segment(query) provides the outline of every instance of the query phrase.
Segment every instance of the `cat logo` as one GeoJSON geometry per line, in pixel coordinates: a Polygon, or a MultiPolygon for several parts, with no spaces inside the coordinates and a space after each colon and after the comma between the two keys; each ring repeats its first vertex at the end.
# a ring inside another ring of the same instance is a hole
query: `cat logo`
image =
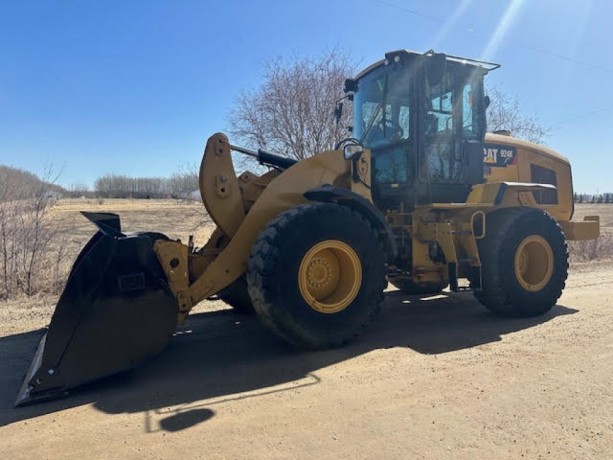
{"type": "Polygon", "coordinates": [[[484,147],[484,163],[486,166],[497,167],[505,167],[512,164],[515,164],[516,154],[516,149],[517,148],[503,145],[485,144],[484,147]]]}

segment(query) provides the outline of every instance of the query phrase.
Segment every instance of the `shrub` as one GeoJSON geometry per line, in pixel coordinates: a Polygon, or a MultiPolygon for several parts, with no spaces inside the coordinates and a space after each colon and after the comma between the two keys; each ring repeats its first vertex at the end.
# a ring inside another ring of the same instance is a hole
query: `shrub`
{"type": "MultiPolygon", "coordinates": [[[[55,244],[52,249],[51,242],[58,237],[58,232],[49,222],[49,214],[56,200],[49,191],[52,182],[25,183],[22,176],[18,174],[8,174],[2,177],[2,186],[0,190],[0,298],[8,298],[18,294],[32,295],[38,292],[56,292],[62,284],[59,267],[61,259],[65,257],[67,249],[65,245],[55,244]]],[[[48,168],[48,176],[52,170],[48,168]]]]}
{"type": "Polygon", "coordinates": [[[598,239],[585,241],[569,241],[570,263],[585,262],[599,260],[609,260],[613,259],[613,234],[606,232],[601,234],[598,239]]]}

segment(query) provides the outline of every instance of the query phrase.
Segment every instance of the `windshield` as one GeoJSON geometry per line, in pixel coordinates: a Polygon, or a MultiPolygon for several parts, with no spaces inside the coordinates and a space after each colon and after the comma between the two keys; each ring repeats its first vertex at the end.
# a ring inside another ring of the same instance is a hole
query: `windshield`
{"type": "Polygon", "coordinates": [[[409,73],[401,66],[382,66],[363,77],[358,82],[358,88],[354,96],[354,135],[368,148],[379,148],[405,141],[409,139],[409,73]]]}

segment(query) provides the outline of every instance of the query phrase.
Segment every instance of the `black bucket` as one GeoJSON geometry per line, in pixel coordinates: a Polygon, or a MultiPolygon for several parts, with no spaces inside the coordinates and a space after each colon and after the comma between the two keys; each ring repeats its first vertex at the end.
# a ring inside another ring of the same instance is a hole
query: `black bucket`
{"type": "Polygon", "coordinates": [[[167,239],[164,235],[157,233],[143,233],[124,235],[120,229],[119,215],[107,213],[82,213],[100,229],[85,246],[75,261],[66,285],[57,305],[47,332],[41,340],[16,401],[16,406],[63,395],[68,389],[133,367],[144,359],[163,351],[175,330],[178,312],[177,302],[169,287],[164,273],[153,250],[153,243],[158,239],[167,239]]]}

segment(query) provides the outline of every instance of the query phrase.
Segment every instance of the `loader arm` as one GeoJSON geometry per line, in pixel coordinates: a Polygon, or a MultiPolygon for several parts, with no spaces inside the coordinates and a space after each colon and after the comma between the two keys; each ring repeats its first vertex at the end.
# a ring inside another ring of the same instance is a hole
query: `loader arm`
{"type": "Polygon", "coordinates": [[[234,236],[246,216],[239,181],[234,170],[228,138],[223,133],[218,133],[208,139],[201,164],[199,175],[199,184],[202,201],[210,217],[220,230],[230,237],[234,236]]]}

